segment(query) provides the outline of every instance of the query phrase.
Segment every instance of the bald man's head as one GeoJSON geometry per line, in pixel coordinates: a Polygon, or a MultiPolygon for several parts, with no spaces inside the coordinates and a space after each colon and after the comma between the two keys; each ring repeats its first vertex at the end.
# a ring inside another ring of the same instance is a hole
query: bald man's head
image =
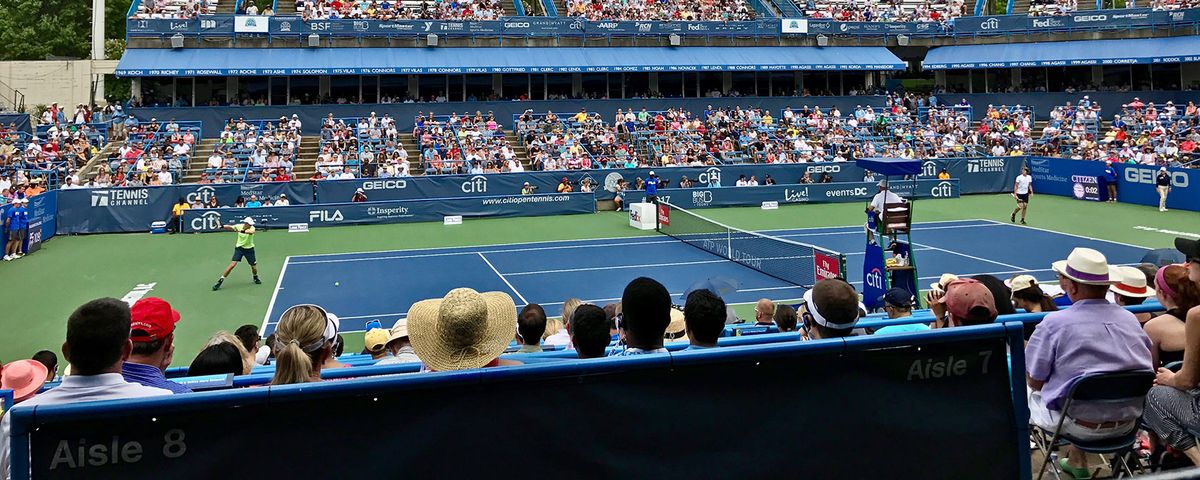
{"type": "Polygon", "coordinates": [[[759,300],[756,305],[755,312],[756,323],[765,324],[769,324],[773,323],[773,316],[775,312],[775,305],[771,300],[763,298],[759,300]]]}

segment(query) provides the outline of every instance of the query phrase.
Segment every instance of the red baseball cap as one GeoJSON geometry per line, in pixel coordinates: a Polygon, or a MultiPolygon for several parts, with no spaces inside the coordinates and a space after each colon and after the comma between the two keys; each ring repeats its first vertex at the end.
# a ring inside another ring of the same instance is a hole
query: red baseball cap
{"type": "MultiPolygon", "coordinates": [[[[985,316],[994,319],[997,314],[994,297],[988,289],[979,281],[972,279],[958,279],[946,286],[946,294],[940,299],[951,315],[959,319],[967,320],[974,316],[976,321],[985,316]]],[[[970,322],[974,324],[979,322],[970,322]]]]}
{"type": "Polygon", "coordinates": [[[169,303],[158,297],[148,297],[137,301],[131,308],[131,340],[136,343],[146,343],[160,340],[171,334],[180,318],[180,314],[171,307],[169,303]]]}

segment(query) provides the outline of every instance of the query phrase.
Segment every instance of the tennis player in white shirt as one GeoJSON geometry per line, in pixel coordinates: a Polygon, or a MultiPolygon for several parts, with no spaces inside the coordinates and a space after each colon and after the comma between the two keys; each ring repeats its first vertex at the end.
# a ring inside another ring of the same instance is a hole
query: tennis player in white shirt
{"type": "Polygon", "coordinates": [[[1013,195],[1017,202],[1017,206],[1010,216],[1010,222],[1016,222],[1016,218],[1018,211],[1021,216],[1020,224],[1026,224],[1026,216],[1028,205],[1030,198],[1033,193],[1032,183],[1033,179],[1029,173],[1029,167],[1022,167],[1022,173],[1015,178],[1013,195]]]}

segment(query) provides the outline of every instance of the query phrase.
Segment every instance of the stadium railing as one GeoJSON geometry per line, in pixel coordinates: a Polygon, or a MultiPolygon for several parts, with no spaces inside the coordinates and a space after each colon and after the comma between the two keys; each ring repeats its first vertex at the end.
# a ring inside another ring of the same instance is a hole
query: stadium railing
{"type": "Polygon", "coordinates": [[[603,466],[604,476],[648,475],[689,479],[708,471],[737,471],[749,477],[789,474],[846,477],[873,475],[953,479],[982,465],[993,465],[981,475],[990,478],[1028,478],[1030,467],[1024,378],[1006,371],[1024,371],[1022,325],[1009,323],[908,334],[757,345],[656,355],[538,363],[522,366],[265,387],[105,403],[18,408],[12,411],[12,478],[42,478],[54,464],[56,477],[140,477],[152,472],[180,478],[211,478],[265,442],[262,436],[237,426],[265,422],[273,426],[270,441],[272,470],[276,475],[353,476],[378,464],[367,459],[389,458],[413,476],[482,477],[514,457],[556,471],[580,471],[598,451],[613,452],[603,466]],[[764,454],[761,445],[794,442],[798,435],[829,442],[853,436],[855,449],[828,449],[819,455],[764,454]],[[115,443],[125,453],[137,441],[138,460],[68,464],[62,454],[75,455],[75,447],[115,443]],[[730,414],[730,408],[748,405],[765,398],[801,398],[795,408],[760,409],[749,414],[730,414]],[[956,447],[954,456],[931,446],[951,435],[968,435],[974,441],[956,447]],[[503,442],[515,418],[538,435],[503,442]],[[563,425],[571,425],[569,438],[589,438],[589,449],[563,449],[563,425]],[[389,423],[420,434],[376,435],[389,423]],[[320,455],[313,455],[314,436],[337,435],[338,442],[320,442],[320,455]],[[812,415],[831,406],[856,415],[812,415]],[[624,452],[654,452],[668,464],[624,452]],[[721,439],[721,454],[710,451],[713,435],[721,439]],[[599,409],[578,407],[577,398],[586,398],[599,409]],[[858,435],[883,428],[889,435],[858,435]],[[470,462],[463,462],[459,452],[470,452],[470,462]]]}

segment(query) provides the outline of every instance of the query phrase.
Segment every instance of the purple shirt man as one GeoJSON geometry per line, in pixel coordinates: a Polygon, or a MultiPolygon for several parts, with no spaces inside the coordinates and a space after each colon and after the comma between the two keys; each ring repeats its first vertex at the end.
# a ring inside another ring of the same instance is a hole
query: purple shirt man
{"type": "Polygon", "coordinates": [[[1025,350],[1028,374],[1032,379],[1045,382],[1041,390],[1041,396],[1050,410],[1060,410],[1070,387],[1075,380],[1087,374],[1094,373],[1137,370],[1152,371],[1151,343],[1133,314],[1119,306],[1100,299],[1079,300],[1068,309],[1049,313],[1038,326],[1029,340],[1025,350]]]}

